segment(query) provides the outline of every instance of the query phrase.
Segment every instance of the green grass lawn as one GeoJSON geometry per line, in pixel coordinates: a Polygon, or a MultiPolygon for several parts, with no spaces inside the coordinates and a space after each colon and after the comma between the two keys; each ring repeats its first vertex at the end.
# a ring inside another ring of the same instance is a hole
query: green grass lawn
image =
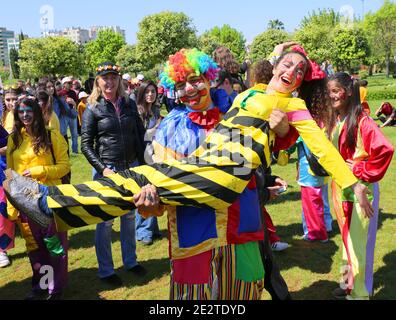
{"type": "MultiPolygon", "coordinates": [[[[340,235],[336,221],[333,221],[333,232],[328,243],[309,243],[302,240],[300,189],[295,180],[296,176],[295,159],[292,158],[291,163],[287,167],[273,166],[273,173],[282,177],[288,181],[290,186],[287,192],[278,200],[267,207],[282,239],[292,245],[285,252],[275,253],[275,258],[288,285],[293,299],[332,299],[331,292],[338,284],[341,277],[340,270],[341,265],[340,235]]],[[[65,299],[104,299],[108,300],[123,299],[143,300],[148,299],[168,299],[169,273],[168,243],[165,237],[149,247],[137,244],[137,258],[149,273],[143,278],[137,278],[125,271],[122,266],[119,236],[119,218],[114,222],[113,245],[113,257],[117,272],[124,281],[124,287],[112,291],[97,279],[97,264],[94,245],[94,226],[74,230],[69,233],[70,244],[69,255],[69,285],[65,293],[65,299]]],[[[374,299],[396,299],[396,243],[393,237],[396,229],[396,204],[392,187],[396,181],[396,162],[394,158],[387,174],[380,184],[381,190],[380,213],[374,264],[374,299]]],[[[18,233],[15,249],[9,252],[13,262],[11,266],[0,270],[0,299],[22,299],[30,289],[31,268],[25,252],[25,242],[18,233]]],[[[73,183],[91,179],[91,168],[83,156],[72,156],[73,183]]],[[[386,128],[382,130],[395,146],[396,144],[396,128],[386,128]]],[[[166,234],[166,218],[162,216],[159,220],[161,230],[166,234]]],[[[270,299],[269,294],[265,292],[262,299],[270,299]]]]}

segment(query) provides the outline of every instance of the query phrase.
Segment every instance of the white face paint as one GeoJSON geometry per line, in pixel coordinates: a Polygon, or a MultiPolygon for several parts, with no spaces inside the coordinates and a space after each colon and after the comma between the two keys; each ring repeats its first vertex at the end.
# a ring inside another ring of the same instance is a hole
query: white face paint
{"type": "Polygon", "coordinates": [[[294,53],[291,53],[284,56],[274,69],[273,72],[274,75],[270,82],[269,86],[279,92],[284,93],[291,93],[300,87],[304,79],[305,74],[307,67],[306,60],[298,54],[294,53]]]}
{"type": "Polygon", "coordinates": [[[176,83],[175,87],[177,91],[178,97],[182,103],[194,110],[205,110],[209,107],[211,103],[210,92],[210,85],[209,81],[202,76],[198,76],[192,73],[186,78],[188,79],[184,82],[176,83]]]}
{"type": "Polygon", "coordinates": [[[186,91],[183,89],[179,90],[177,90],[177,94],[179,98],[184,97],[186,95],[186,91]]]}

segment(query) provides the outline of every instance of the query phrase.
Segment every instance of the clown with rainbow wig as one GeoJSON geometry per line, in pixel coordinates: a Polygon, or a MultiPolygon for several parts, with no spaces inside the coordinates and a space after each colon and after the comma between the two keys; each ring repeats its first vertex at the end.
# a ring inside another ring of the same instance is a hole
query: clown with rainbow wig
{"type": "MultiPolygon", "coordinates": [[[[224,300],[259,299],[263,290],[264,270],[257,242],[265,239],[255,179],[254,176],[249,184],[237,200],[226,210],[205,209],[188,206],[167,206],[170,237],[171,278],[170,289],[170,299],[181,300],[208,300],[214,298],[224,300]],[[236,270],[241,271],[237,275],[236,270]]],[[[179,159],[185,158],[199,147],[220,120],[219,103],[224,107],[228,100],[218,99],[224,96],[222,89],[210,89],[210,81],[215,80],[219,69],[209,56],[195,49],[183,49],[170,57],[160,77],[162,86],[177,90],[179,98],[186,106],[174,109],[165,117],[157,131],[153,142],[156,161],[161,162],[168,157],[179,159]]]]}
{"type": "Polygon", "coordinates": [[[139,195],[143,187],[150,184],[156,187],[161,204],[181,207],[192,206],[190,213],[177,215],[178,232],[171,231],[171,247],[180,248],[180,259],[173,260],[173,272],[177,269],[182,272],[172,274],[173,283],[183,285],[174,298],[195,298],[199,295],[204,299],[260,299],[264,272],[256,241],[245,242],[241,245],[235,245],[232,238],[235,234],[243,239],[244,234],[254,233],[261,228],[260,216],[254,206],[253,192],[248,206],[252,208],[235,220],[229,219],[228,208],[235,203],[240,207],[239,199],[246,189],[254,190],[253,179],[258,166],[268,167],[271,162],[270,154],[275,144],[275,135],[269,125],[269,118],[275,107],[286,113],[290,123],[298,132],[320,163],[342,190],[351,186],[364,212],[373,210],[367,198],[367,187],[359,183],[338,152],[312,118],[303,100],[293,97],[292,93],[313,78],[305,76],[313,72],[309,60],[303,53],[294,51],[284,53],[276,62],[272,79],[267,87],[250,89],[237,96],[232,106],[220,122],[212,128],[209,124],[217,121],[214,116],[216,104],[210,95],[210,79],[215,76],[216,65],[206,56],[193,50],[180,50],[182,56],[176,55],[171,57],[161,78],[162,84],[174,87],[182,96],[187,112],[196,113],[185,122],[186,129],[192,128],[198,123],[207,131],[205,139],[194,152],[185,141],[190,140],[193,144],[192,134],[176,137],[178,141],[169,143],[165,140],[177,134],[177,128],[172,134],[157,138],[158,144],[163,146],[174,152],[174,157],[159,157],[160,162],[149,165],[143,165],[110,175],[96,181],[90,181],[80,185],[62,185],[47,187],[10,170],[6,172],[7,179],[3,185],[8,198],[18,208],[22,208],[29,201],[28,217],[44,225],[55,219],[59,231],[66,230],[106,221],[125,214],[135,207],[134,196],[139,195]],[[196,226],[189,229],[179,226],[191,225],[195,221],[196,226]],[[197,284],[203,292],[194,292],[197,284]],[[177,161],[179,154],[185,157],[177,161]],[[219,242],[213,249],[213,241],[219,242]],[[191,258],[185,265],[185,257],[191,258]],[[224,267],[222,274],[216,271],[224,267]]]}

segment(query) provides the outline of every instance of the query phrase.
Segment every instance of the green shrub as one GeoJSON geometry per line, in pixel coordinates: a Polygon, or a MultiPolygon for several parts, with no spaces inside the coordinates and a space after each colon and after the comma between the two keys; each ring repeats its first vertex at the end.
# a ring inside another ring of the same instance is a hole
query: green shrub
{"type": "Polygon", "coordinates": [[[369,75],[368,71],[366,70],[360,70],[358,73],[359,79],[367,79],[369,75]]]}
{"type": "Polygon", "coordinates": [[[385,87],[369,87],[367,99],[374,100],[383,100],[396,99],[396,86],[387,86],[385,87]]]}

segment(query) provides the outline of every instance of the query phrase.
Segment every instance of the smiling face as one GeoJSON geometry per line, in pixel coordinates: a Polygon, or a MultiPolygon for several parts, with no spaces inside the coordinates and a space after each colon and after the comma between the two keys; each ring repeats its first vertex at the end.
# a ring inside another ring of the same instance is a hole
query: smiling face
{"type": "Polygon", "coordinates": [[[147,104],[152,104],[156,101],[157,97],[157,95],[155,87],[152,85],[150,85],[146,88],[145,93],[145,100],[147,104]]]}
{"type": "Polygon", "coordinates": [[[12,111],[15,107],[18,99],[17,95],[14,93],[6,93],[5,96],[4,101],[5,99],[5,105],[8,111],[12,111]]]}
{"type": "Polygon", "coordinates": [[[54,95],[55,91],[55,87],[53,83],[51,82],[47,82],[46,86],[46,90],[49,95],[52,96],[54,95]]]}
{"type": "Polygon", "coordinates": [[[338,81],[334,80],[328,81],[327,88],[330,100],[331,107],[335,110],[339,112],[342,112],[347,108],[349,100],[352,95],[352,93],[345,90],[345,88],[340,85],[338,81]]]}
{"type": "Polygon", "coordinates": [[[287,53],[278,63],[275,67],[273,71],[274,75],[269,85],[273,89],[278,92],[283,93],[291,93],[301,86],[304,79],[305,73],[307,70],[307,61],[300,54],[292,53],[287,53]]]}
{"type": "Polygon", "coordinates": [[[33,110],[31,106],[28,106],[22,103],[18,108],[18,116],[20,120],[26,128],[30,127],[32,124],[34,119],[34,115],[33,110]]]}
{"type": "Polygon", "coordinates": [[[201,110],[205,110],[209,107],[211,103],[210,92],[210,84],[208,80],[203,76],[198,76],[192,72],[187,78],[187,82],[182,82],[176,83],[175,87],[179,98],[182,103],[186,105],[190,108],[197,111],[201,110]]]}
{"type": "Polygon", "coordinates": [[[102,93],[105,97],[107,99],[112,99],[116,98],[118,88],[120,84],[120,76],[116,74],[112,73],[109,73],[104,75],[97,78],[97,84],[99,87],[102,93]]]}

